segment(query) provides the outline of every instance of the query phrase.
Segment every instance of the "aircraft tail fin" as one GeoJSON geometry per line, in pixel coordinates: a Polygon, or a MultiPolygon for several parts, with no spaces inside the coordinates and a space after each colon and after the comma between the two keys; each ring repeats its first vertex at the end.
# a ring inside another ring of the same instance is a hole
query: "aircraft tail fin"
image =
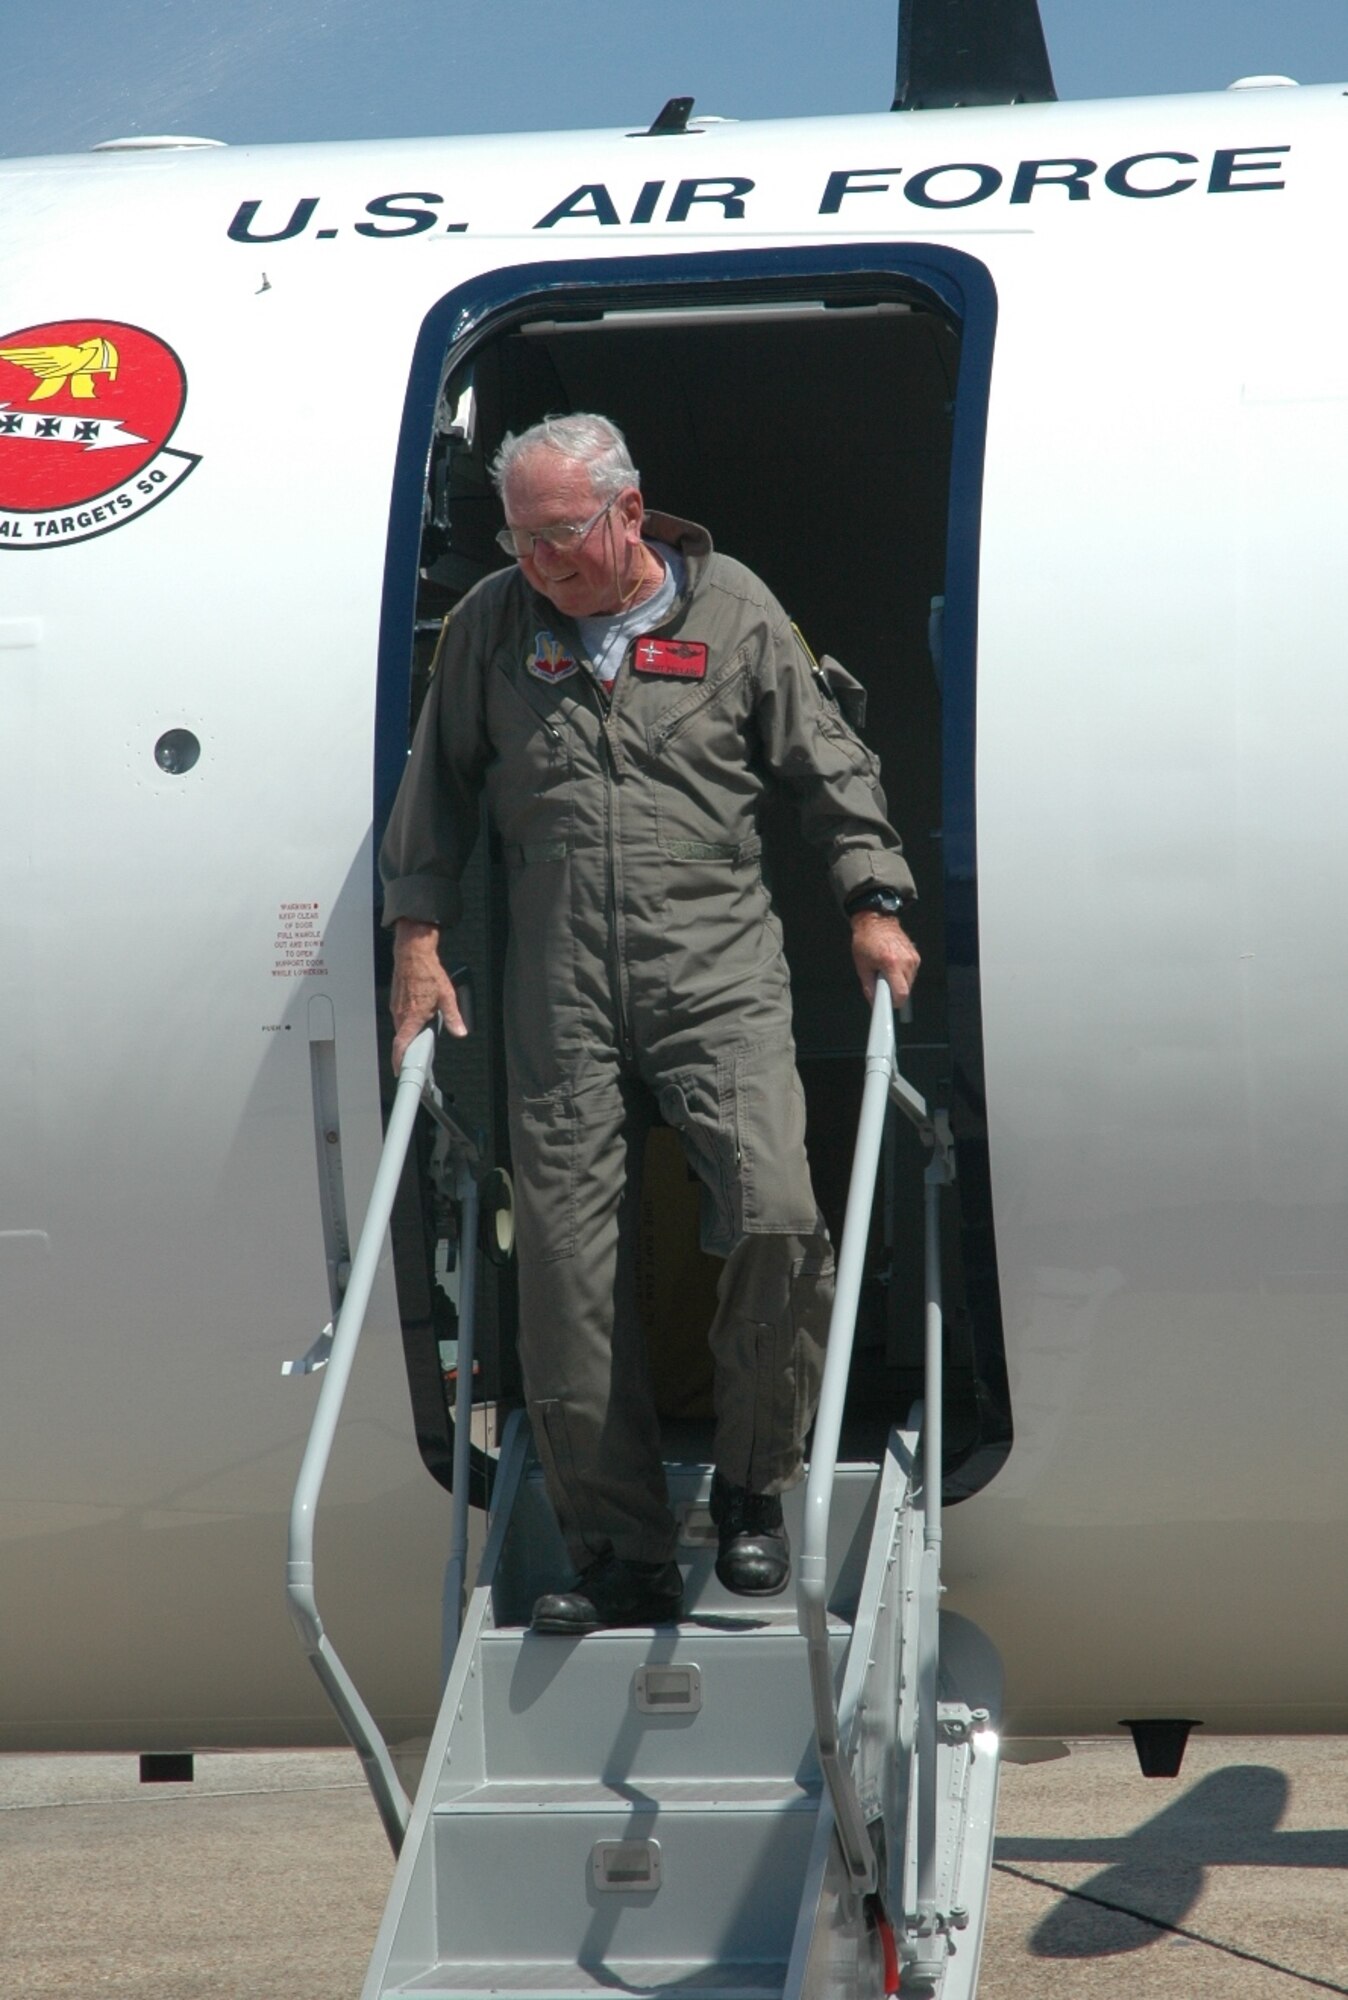
{"type": "Polygon", "coordinates": [[[1053,101],[1057,100],[1037,0],[900,0],[895,111],[1053,101]]]}

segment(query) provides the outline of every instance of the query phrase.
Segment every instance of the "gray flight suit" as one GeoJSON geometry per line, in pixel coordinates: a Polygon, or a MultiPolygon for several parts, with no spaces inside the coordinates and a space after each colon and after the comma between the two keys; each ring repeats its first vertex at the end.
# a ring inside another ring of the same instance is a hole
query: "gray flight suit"
{"type": "Polygon", "coordinates": [[[716,1463],[730,1482],[770,1494],[798,1479],[817,1392],[832,1295],[833,1256],[810,1182],[781,928],[762,878],[756,807],[770,783],[794,798],[805,834],[823,849],[839,903],[870,882],[913,891],[870,753],[847,725],[770,591],[745,567],[714,552],[704,529],[648,512],[647,533],[679,548],[688,566],[686,590],[656,631],[632,644],[609,696],[589,663],[577,628],[512,567],[476,585],[453,614],[381,852],[386,924],[405,917],[451,926],[460,916],[459,878],[478,831],[482,790],[505,848],[511,916],[505,995],[510,1134],[517,1203],[521,1361],[533,1429],[558,1517],[578,1567],[610,1547],[624,1560],[665,1561],[676,1542],[634,1285],[639,1164],[652,1103],[675,1130],[703,1187],[703,1247],[725,1259],[710,1342],[715,1362],[716,1463]]]}

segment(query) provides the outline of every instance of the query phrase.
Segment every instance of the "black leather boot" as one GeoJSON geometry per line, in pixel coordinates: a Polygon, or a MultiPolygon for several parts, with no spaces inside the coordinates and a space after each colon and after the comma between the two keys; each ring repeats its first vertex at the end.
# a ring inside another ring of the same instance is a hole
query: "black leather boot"
{"type": "Polygon", "coordinates": [[[682,1575],[675,1561],[661,1564],[626,1562],[609,1551],[586,1566],[570,1591],[544,1594],[535,1602],[531,1628],[538,1633],[576,1637],[610,1627],[677,1623],[682,1609],[682,1575]]]}
{"type": "Polygon", "coordinates": [[[729,1591],[748,1596],[772,1596],[784,1590],[790,1578],[790,1556],[780,1499],[776,1496],[757,1495],[730,1483],[718,1471],[714,1474],[710,1504],[711,1517],[718,1530],[718,1555],[715,1567],[718,1579],[729,1591]]]}

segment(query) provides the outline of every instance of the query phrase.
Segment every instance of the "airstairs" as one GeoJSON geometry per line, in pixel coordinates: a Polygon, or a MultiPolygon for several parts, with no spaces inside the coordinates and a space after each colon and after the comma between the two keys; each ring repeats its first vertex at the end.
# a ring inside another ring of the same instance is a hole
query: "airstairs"
{"type": "MultiPolygon", "coordinates": [[[[376,1729],[324,1634],[313,1591],[312,1528],[323,1466],[324,1398],[336,1409],[349,1371],[346,1320],[361,1318],[362,1252],[378,1257],[388,1216],[379,1180],[323,1367],[326,1378],[291,1522],[291,1615],[361,1758],[399,1860],[362,1998],[680,1993],[688,2000],[774,2000],[919,1991],[962,2000],[976,1985],[990,1868],[998,1770],[999,1660],[977,1628],[939,1609],[940,1499],[923,1470],[940,1462],[939,1191],[954,1169],[948,1130],[897,1073],[888,995],[881,987],[872,1022],[866,1085],[825,1381],[808,1484],[784,1497],[800,1591],[767,1601],[732,1596],[715,1579],[709,1464],[669,1463],[686,1600],[679,1626],[611,1630],[572,1641],[527,1630],[532,1601],[568,1570],[523,1413],[513,1415],[502,1442],[480,1575],[464,1605],[460,1590],[466,1519],[456,1527],[447,1580],[451,1665],[416,1801],[409,1805],[376,1729]],[[891,1433],[882,1462],[837,1463],[842,1404],[886,1105],[909,1115],[927,1143],[927,1402],[891,1433]]],[[[429,1082],[430,1030],[405,1061],[385,1152],[395,1178],[420,1096],[451,1136],[457,1129],[429,1082]]],[[[457,1152],[466,1195],[476,1156],[460,1133],[457,1152]]]]}

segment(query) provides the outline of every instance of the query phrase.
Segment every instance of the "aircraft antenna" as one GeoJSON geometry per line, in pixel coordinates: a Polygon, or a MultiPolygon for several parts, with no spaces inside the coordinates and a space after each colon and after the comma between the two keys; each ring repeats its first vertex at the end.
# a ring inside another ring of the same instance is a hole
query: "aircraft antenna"
{"type": "Polygon", "coordinates": [[[694,104],[694,97],[687,96],[668,99],[650,126],[642,136],[662,136],[682,134],[687,131],[688,123],[694,104]]]}

